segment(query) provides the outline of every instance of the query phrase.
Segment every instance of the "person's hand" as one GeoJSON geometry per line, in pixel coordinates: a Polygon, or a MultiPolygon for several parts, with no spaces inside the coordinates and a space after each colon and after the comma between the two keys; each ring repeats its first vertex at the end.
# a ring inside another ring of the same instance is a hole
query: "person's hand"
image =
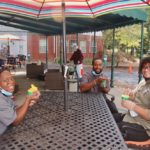
{"type": "Polygon", "coordinates": [[[67,63],[70,63],[70,60],[67,60],[67,63]]]}
{"type": "Polygon", "coordinates": [[[131,98],[133,101],[134,97],[134,91],[133,93],[132,89],[128,88],[126,88],[123,93],[124,95],[128,95],[130,100],[131,98]]]}
{"type": "Polygon", "coordinates": [[[121,104],[124,108],[127,108],[129,110],[134,110],[134,109],[136,105],[135,103],[129,100],[123,100],[122,99],[121,104]]]}
{"type": "Polygon", "coordinates": [[[96,79],[96,83],[98,84],[102,84],[100,83],[104,80],[109,81],[108,78],[103,76],[104,77],[100,77],[96,79]]]}
{"type": "Polygon", "coordinates": [[[29,95],[27,95],[27,99],[29,102],[29,106],[31,106],[35,104],[38,100],[41,94],[40,95],[40,91],[35,91],[37,92],[33,92],[33,94],[29,95]]]}

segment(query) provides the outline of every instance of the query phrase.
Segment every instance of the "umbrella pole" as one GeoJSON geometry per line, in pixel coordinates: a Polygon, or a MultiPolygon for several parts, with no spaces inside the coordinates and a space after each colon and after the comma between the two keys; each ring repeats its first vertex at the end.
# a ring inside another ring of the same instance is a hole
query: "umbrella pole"
{"type": "MultiPolygon", "coordinates": [[[[66,25],[65,10],[65,4],[64,0],[62,0],[62,15],[63,29],[63,57],[64,71],[65,74],[66,57],[67,54],[66,49],[66,25]]],[[[64,77],[64,110],[67,111],[68,109],[67,100],[68,102],[68,97],[67,93],[68,93],[67,81],[67,77],[64,77]]]]}
{"type": "MultiPolygon", "coordinates": [[[[143,58],[143,49],[144,45],[143,47],[144,43],[144,23],[142,21],[141,26],[141,46],[140,57],[140,61],[141,63],[141,59],[143,58]]],[[[142,78],[142,75],[141,74],[137,75],[139,76],[138,84],[141,80],[142,78]]]]}

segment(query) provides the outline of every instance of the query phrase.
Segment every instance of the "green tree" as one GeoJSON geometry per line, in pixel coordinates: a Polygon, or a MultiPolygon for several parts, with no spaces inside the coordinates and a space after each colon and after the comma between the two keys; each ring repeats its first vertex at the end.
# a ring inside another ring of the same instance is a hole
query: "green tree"
{"type": "Polygon", "coordinates": [[[150,9],[145,9],[145,10],[147,13],[147,20],[144,26],[146,28],[147,34],[144,39],[144,49],[146,53],[148,49],[149,51],[150,47],[150,9]]]}
{"type": "Polygon", "coordinates": [[[112,34],[113,34],[112,30],[109,29],[109,30],[102,31],[104,44],[104,49],[112,49],[112,34]]]}
{"type": "MultiPolygon", "coordinates": [[[[141,24],[134,24],[136,25],[126,26],[121,28],[117,28],[115,31],[115,48],[119,50],[118,51],[126,52],[127,53],[132,52],[132,50],[136,49],[138,51],[139,48],[140,50],[141,34],[141,24]]],[[[104,45],[105,45],[104,49],[112,49],[112,30],[106,30],[108,31],[104,31],[103,34],[104,45]]],[[[145,28],[144,33],[145,37],[147,36],[147,32],[145,28]]]]}
{"type": "MultiPolygon", "coordinates": [[[[127,53],[131,52],[132,55],[133,50],[137,49],[136,50],[136,52],[137,56],[138,56],[141,50],[141,24],[134,24],[136,25],[131,25],[120,28],[115,29],[115,49],[118,49],[118,51],[126,52],[127,53]]],[[[147,14],[147,20],[144,24],[144,53],[148,53],[147,52],[150,48],[150,8],[145,9],[144,10],[147,14]]],[[[112,38],[113,34],[113,30],[105,30],[107,31],[103,31],[104,49],[105,52],[105,49],[112,49],[112,43],[113,39],[112,38]]]]}
{"type": "Polygon", "coordinates": [[[118,49],[119,49],[125,52],[128,52],[128,49],[135,48],[139,46],[140,40],[141,30],[139,29],[141,29],[139,25],[134,25],[130,26],[126,26],[122,28],[116,29],[116,41],[117,39],[119,46],[118,44],[118,49]]]}

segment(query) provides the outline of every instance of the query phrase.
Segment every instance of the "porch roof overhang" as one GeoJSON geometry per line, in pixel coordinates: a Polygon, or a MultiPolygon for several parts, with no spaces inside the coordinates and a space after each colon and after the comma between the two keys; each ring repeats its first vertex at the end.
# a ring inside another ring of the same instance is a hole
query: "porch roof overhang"
{"type": "MultiPolygon", "coordinates": [[[[70,17],[66,17],[66,32],[67,34],[88,32],[97,31],[109,29],[116,28],[124,26],[129,25],[140,23],[146,21],[147,17],[146,13],[142,10],[136,9],[128,9],[130,10],[115,11],[117,12],[110,13],[93,18],[70,17]]],[[[0,18],[0,24],[2,25],[9,26],[38,33],[46,35],[61,35],[63,31],[62,26],[62,21],[60,20],[56,20],[52,18],[45,18],[41,19],[35,18],[31,18],[19,15],[20,14],[1,13],[0,18]]]]}

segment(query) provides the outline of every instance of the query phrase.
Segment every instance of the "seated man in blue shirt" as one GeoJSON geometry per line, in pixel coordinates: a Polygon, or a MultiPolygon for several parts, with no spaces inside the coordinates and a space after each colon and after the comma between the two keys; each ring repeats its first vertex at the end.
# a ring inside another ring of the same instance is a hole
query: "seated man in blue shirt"
{"type": "Polygon", "coordinates": [[[80,85],[80,92],[86,92],[99,93],[103,94],[104,97],[109,108],[113,115],[116,122],[119,122],[123,120],[124,114],[119,113],[116,106],[114,102],[110,101],[106,96],[106,95],[110,90],[110,84],[109,79],[105,76],[104,76],[102,72],[103,68],[103,64],[101,59],[99,58],[95,58],[94,60],[93,58],[92,65],[93,66],[92,70],[89,71],[84,74],[81,80],[80,85]]]}
{"type": "Polygon", "coordinates": [[[29,107],[39,99],[40,93],[38,90],[31,95],[27,96],[22,106],[18,107],[17,108],[14,102],[11,98],[14,90],[15,88],[15,81],[13,77],[9,71],[5,70],[1,70],[0,73],[0,135],[4,133],[9,126],[10,125],[18,125],[24,118],[26,114],[29,107]]]}
{"type": "Polygon", "coordinates": [[[102,72],[103,68],[103,64],[101,59],[99,58],[95,58],[92,62],[92,66],[93,66],[92,70],[91,70],[85,74],[83,76],[81,80],[80,89],[81,92],[87,92],[104,93],[108,93],[110,89],[109,82],[108,78],[104,76],[102,72]]]}

